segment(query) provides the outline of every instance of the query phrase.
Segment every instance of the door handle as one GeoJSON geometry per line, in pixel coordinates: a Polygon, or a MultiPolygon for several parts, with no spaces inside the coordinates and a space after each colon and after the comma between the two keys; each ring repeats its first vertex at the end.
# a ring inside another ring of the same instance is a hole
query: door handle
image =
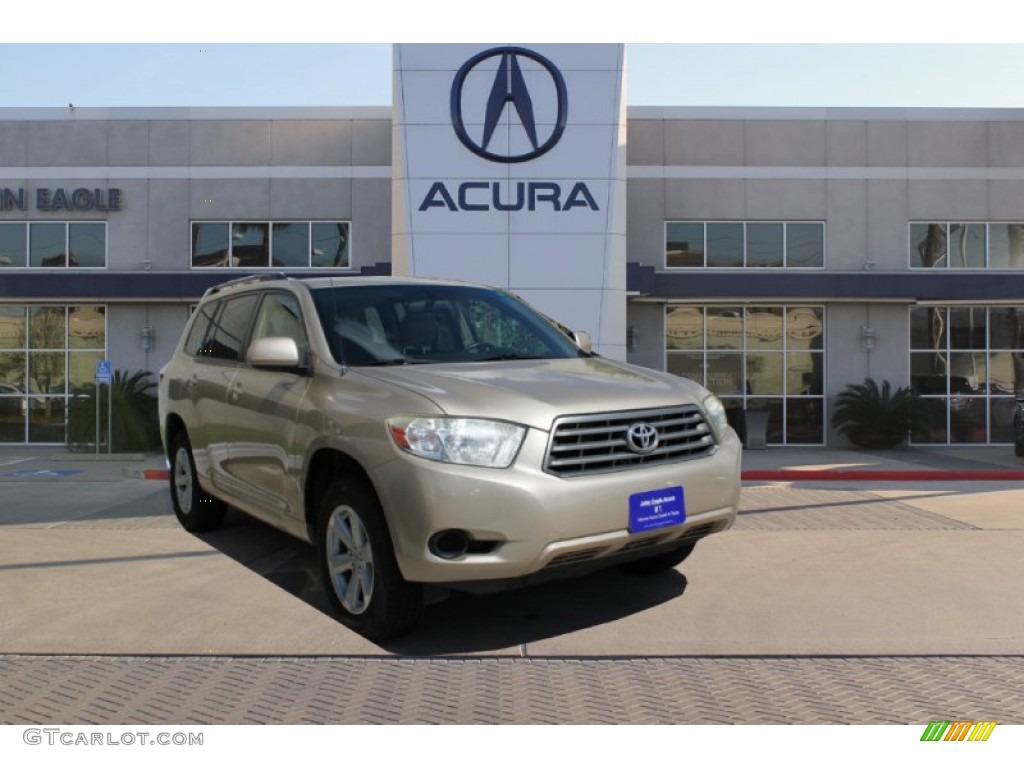
{"type": "Polygon", "coordinates": [[[242,383],[234,382],[229,386],[228,395],[229,402],[237,402],[241,396],[243,391],[242,383]]]}

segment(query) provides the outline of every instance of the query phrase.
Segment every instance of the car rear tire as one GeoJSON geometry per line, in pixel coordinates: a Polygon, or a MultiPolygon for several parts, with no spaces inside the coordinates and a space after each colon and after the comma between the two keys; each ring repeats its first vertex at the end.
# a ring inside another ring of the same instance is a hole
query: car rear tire
{"type": "Polygon", "coordinates": [[[204,492],[199,485],[192,450],[187,435],[182,431],[173,439],[171,447],[170,491],[175,514],[182,526],[189,532],[202,532],[216,529],[222,525],[226,511],[226,504],[204,492]]]}
{"type": "Polygon", "coordinates": [[[342,623],[372,641],[382,641],[406,633],[416,624],[423,612],[424,601],[422,584],[407,582],[400,573],[385,518],[375,494],[363,484],[342,480],[331,485],[320,500],[317,524],[318,557],[324,585],[332,607],[342,623]]]}
{"type": "Polygon", "coordinates": [[[674,549],[654,555],[625,563],[621,565],[622,569],[632,573],[641,574],[655,574],[673,569],[684,561],[693,551],[696,545],[697,541],[690,541],[682,544],[674,549]]]}

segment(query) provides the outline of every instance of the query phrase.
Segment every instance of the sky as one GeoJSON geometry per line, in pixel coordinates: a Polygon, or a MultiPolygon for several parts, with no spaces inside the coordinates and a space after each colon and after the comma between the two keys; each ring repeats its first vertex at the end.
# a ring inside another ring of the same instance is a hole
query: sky
{"type": "Polygon", "coordinates": [[[767,3],[741,0],[715,5],[630,0],[621,14],[603,12],[620,6],[611,0],[603,4],[541,0],[402,2],[391,0],[326,4],[300,0],[240,14],[233,4],[178,0],[173,6],[145,5],[119,0],[90,5],[54,0],[44,5],[7,8],[0,30],[0,107],[239,106],[367,106],[391,104],[391,42],[478,42],[485,46],[504,39],[532,43],[625,41],[627,45],[627,101],[629,105],[704,106],[1024,107],[1024,22],[1024,5],[978,0],[967,5],[940,0],[924,5],[862,0],[855,7],[796,0],[767,3]],[[496,24],[493,8],[516,9],[496,24]]]}
{"type": "MultiPolygon", "coordinates": [[[[886,44],[627,44],[627,101],[629,105],[704,106],[1024,107],[1024,45],[886,44]]],[[[366,106],[391,104],[391,46],[387,44],[255,44],[0,44],[0,107],[46,107],[201,106],[366,106]]]]}

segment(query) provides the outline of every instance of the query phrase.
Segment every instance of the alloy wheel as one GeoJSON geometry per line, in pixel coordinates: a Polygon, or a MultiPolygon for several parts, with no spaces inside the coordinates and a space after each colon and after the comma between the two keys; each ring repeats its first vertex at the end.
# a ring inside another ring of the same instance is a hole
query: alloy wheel
{"type": "Polygon", "coordinates": [[[327,562],[332,586],[343,608],[351,614],[358,615],[366,612],[372,598],[374,583],[374,568],[373,555],[368,534],[358,514],[350,506],[338,506],[330,515],[327,533],[327,562]]]}

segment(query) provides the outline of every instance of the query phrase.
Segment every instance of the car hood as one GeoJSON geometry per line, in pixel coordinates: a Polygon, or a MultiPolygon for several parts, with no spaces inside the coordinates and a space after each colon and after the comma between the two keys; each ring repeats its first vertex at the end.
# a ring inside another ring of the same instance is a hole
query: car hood
{"type": "Polygon", "coordinates": [[[431,364],[357,369],[360,374],[396,385],[426,397],[447,414],[491,418],[524,424],[548,431],[557,417],[565,415],[664,407],[684,403],[698,403],[706,391],[694,382],[661,372],[599,358],[513,361],[449,364],[431,364]]]}

